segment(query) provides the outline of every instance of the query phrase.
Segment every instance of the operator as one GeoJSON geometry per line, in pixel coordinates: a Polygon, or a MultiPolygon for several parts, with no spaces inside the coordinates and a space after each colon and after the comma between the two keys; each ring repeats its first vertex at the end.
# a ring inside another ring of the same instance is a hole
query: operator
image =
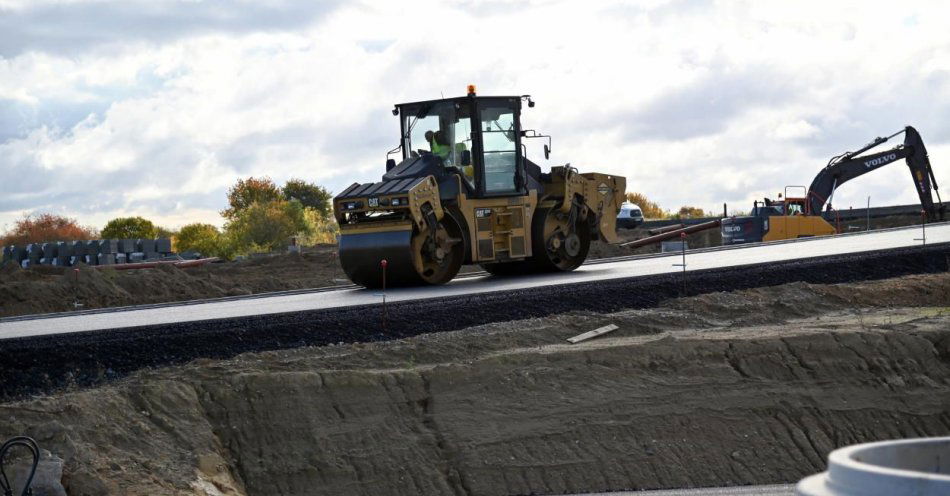
{"type": "Polygon", "coordinates": [[[425,134],[425,139],[429,142],[432,153],[443,159],[447,158],[451,150],[449,146],[439,142],[443,140],[441,131],[436,132],[428,131],[425,134]]]}

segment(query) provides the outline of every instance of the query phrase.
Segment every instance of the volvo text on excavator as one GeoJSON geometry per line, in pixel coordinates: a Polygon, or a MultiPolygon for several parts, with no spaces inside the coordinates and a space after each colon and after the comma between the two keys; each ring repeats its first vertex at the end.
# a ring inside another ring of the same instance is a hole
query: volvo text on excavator
{"type": "Polygon", "coordinates": [[[722,239],[724,245],[835,234],[836,230],[822,215],[823,206],[831,207],[831,201],[835,190],[845,182],[904,158],[909,168],[924,211],[928,221],[944,220],[945,216],[945,207],[940,200],[938,188],[924,143],[916,129],[908,126],[890,136],[877,138],[860,149],[833,157],[814,179],[807,190],[802,186],[786,188],[784,197],[774,201],[766,198],[763,203],[755,202],[751,216],[724,218],[721,224],[722,239]],[[900,134],[904,134],[904,143],[888,150],[866,155],[861,155],[900,134]],[[789,188],[802,188],[804,196],[789,197],[789,188]],[[937,202],[932,198],[937,194],[937,202]]]}
{"type": "Polygon", "coordinates": [[[334,215],[340,227],[339,258],[346,275],[355,283],[367,287],[441,284],[450,281],[464,264],[479,264],[490,273],[499,275],[543,271],[571,271],[585,261],[592,239],[617,243],[615,221],[625,194],[625,178],[601,173],[580,173],[569,165],[556,166],[546,173],[526,156],[524,140],[532,138],[546,139],[544,154],[549,157],[551,137],[521,127],[522,102],[535,106],[530,96],[477,96],[472,85],[464,97],[398,104],[392,112],[401,119],[401,144],[389,154],[401,152],[401,162],[387,158],[386,171],[379,182],[351,185],[334,198],[334,215]]]}

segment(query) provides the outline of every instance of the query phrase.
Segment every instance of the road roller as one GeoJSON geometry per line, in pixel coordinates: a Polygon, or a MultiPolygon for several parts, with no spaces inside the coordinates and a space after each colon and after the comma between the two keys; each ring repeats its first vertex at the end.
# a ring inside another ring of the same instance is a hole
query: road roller
{"type": "Polygon", "coordinates": [[[477,264],[491,274],[503,276],[550,271],[572,271],[584,262],[593,239],[617,244],[616,217],[625,198],[625,178],[601,173],[581,173],[569,164],[553,167],[547,172],[527,158],[525,140],[542,139],[545,160],[550,154],[552,137],[521,128],[522,106],[535,107],[531,96],[478,96],[473,85],[463,97],[397,104],[391,112],[400,119],[400,144],[387,155],[386,170],[379,182],[353,183],[333,199],[334,214],[340,228],[339,259],[347,276],[355,283],[368,288],[443,284],[453,279],[464,264],[477,264]],[[390,157],[400,154],[400,161],[390,157]]]}

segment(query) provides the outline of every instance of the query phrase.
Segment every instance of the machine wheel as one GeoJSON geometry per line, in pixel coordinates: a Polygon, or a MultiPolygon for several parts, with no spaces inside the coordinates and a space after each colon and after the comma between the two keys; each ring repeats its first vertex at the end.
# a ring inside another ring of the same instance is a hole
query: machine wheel
{"type": "Polygon", "coordinates": [[[572,271],[581,265],[586,258],[590,248],[591,236],[589,226],[579,219],[575,220],[573,234],[569,228],[569,216],[560,212],[549,209],[539,209],[536,213],[532,223],[532,234],[534,257],[537,264],[541,269],[549,271],[572,271]]]}
{"type": "Polygon", "coordinates": [[[456,276],[462,265],[464,257],[464,246],[461,229],[450,215],[445,215],[441,221],[437,221],[437,226],[434,235],[427,230],[414,229],[411,241],[411,252],[416,273],[423,283],[430,284],[443,284],[448,282],[456,276]]]}

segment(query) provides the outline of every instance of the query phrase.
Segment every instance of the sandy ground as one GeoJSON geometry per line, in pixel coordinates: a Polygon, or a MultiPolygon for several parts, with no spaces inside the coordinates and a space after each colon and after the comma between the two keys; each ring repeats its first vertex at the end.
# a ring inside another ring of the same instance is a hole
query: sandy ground
{"type": "MultiPolygon", "coordinates": [[[[82,268],[78,274],[73,270],[54,267],[41,267],[25,271],[11,264],[0,266],[0,317],[133,305],[159,303],[341,285],[349,283],[339,264],[336,245],[324,245],[306,249],[306,253],[269,256],[186,269],[164,268],[127,271],[101,270],[82,268]]],[[[659,245],[647,246],[635,250],[594,241],[589,255],[590,259],[659,252],[659,245]]],[[[718,229],[692,234],[687,240],[692,249],[722,244],[718,229]]],[[[916,222],[916,217],[875,219],[872,228],[891,227],[916,222]]],[[[624,242],[649,236],[644,229],[622,229],[617,233],[624,242]]],[[[480,270],[479,266],[464,266],[462,273],[480,270]]]]}
{"type": "Polygon", "coordinates": [[[855,284],[823,286],[798,284],[673,300],[658,308],[609,314],[573,313],[426,335],[404,340],[246,354],[226,361],[201,360],[182,366],[143,371],[109,385],[0,404],[0,439],[27,433],[64,461],[63,483],[71,494],[186,495],[562,494],[639,489],[785,483],[822,470],[827,452],[842,445],[887,438],[947,435],[950,429],[950,273],[855,284]],[[565,338],[609,323],[620,326],[614,333],[575,346],[565,338]]]}

